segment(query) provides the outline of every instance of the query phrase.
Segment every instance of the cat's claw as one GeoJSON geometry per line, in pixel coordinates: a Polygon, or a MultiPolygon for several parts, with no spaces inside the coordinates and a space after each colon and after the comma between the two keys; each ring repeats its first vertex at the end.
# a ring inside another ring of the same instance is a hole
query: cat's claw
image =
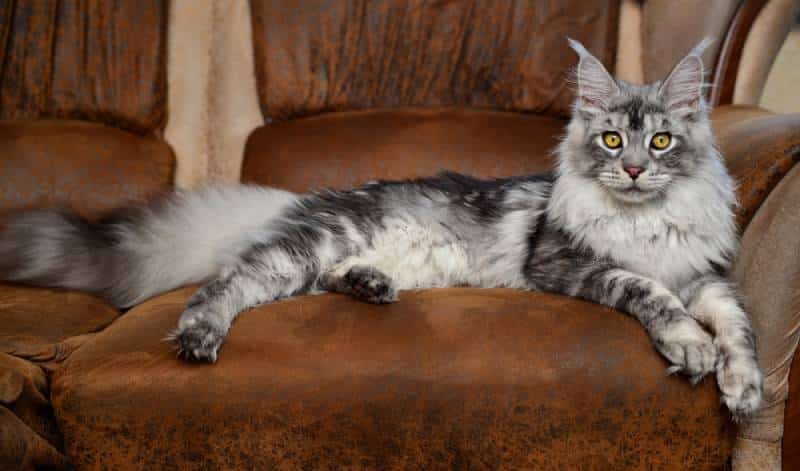
{"type": "MultiPolygon", "coordinates": [[[[682,365],[672,365],[666,369],[666,373],[668,376],[674,374],[683,372],[684,368],[682,365]]],[[[698,374],[689,376],[689,382],[694,386],[698,384],[705,376],[708,373],[704,373],[706,372],[698,374]]]]}
{"type": "Polygon", "coordinates": [[[169,335],[176,342],[178,349],[178,356],[188,360],[204,362],[215,363],[218,357],[218,351],[225,337],[225,332],[221,329],[206,321],[200,320],[186,325],[180,326],[169,335]]]}
{"type": "Polygon", "coordinates": [[[717,381],[722,395],[721,400],[732,413],[734,420],[739,420],[753,414],[761,405],[763,398],[763,376],[755,360],[748,356],[731,356],[724,359],[717,371],[717,381]]]}
{"type": "Polygon", "coordinates": [[[657,348],[673,365],[666,370],[668,374],[679,372],[688,376],[693,384],[697,383],[707,374],[715,370],[719,355],[718,350],[709,334],[695,321],[687,316],[683,316],[665,325],[655,336],[655,344],[657,348]]]}

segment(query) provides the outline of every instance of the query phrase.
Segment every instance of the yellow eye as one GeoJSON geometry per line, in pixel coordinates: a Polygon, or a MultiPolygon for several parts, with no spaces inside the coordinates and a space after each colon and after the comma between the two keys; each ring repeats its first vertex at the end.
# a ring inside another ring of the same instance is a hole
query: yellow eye
{"type": "Polygon", "coordinates": [[[622,143],[621,136],[617,132],[613,132],[609,131],[602,134],[602,138],[605,145],[607,147],[610,149],[616,149],[620,147],[622,143]]]}
{"type": "Polygon", "coordinates": [[[671,139],[671,135],[668,133],[659,133],[654,135],[652,139],[650,144],[652,148],[659,150],[665,149],[670,145],[671,139]]]}

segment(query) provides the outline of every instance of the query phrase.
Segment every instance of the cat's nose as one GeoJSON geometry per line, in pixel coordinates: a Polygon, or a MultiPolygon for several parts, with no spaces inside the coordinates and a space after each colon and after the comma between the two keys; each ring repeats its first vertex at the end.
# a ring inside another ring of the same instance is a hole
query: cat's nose
{"type": "Polygon", "coordinates": [[[624,171],[629,174],[630,177],[635,180],[644,170],[644,168],[643,167],[635,166],[624,166],[624,171]]]}

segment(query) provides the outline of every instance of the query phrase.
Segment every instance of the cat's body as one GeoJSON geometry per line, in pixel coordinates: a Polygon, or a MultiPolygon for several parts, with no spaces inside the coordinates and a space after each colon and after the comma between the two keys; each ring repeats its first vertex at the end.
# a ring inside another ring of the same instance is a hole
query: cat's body
{"type": "Polygon", "coordinates": [[[701,94],[702,67],[697,50],[684,59],[664,82],[638,88],[615,80],[579,45],[573,44],[581,59],[578,69],[579,96],[567,134],[558,150],[559,167],[553,175],[486,180],[450,173],[418,180],[371,183],[357,189],[300,195],[255,186],[234,186],[177,194],[153,206],[136,209],[122,217],[94,225],[63,213],[41,212],[22,214],[0,236],[0,276],[4,279],[97,292],[120,306],[130,306],[161,292],[192,282],[207,282],[189,301],[173,335],[186,357],[213,362],[235,316],[249,307],[289,296],[324,291],[345,292],[371,303],[393,302],[401,290],[447,286],[505,287],[553,292],[590,300],[625,311],[640,320],[659,350],[678,370],[696,379],[715,370],[725,403],[737,416],[751,413],[761,402],[762,378],[755,359],[754,335],[732,287],[722,276],[736,251],[734,186],[716,149],[701,94]]]}

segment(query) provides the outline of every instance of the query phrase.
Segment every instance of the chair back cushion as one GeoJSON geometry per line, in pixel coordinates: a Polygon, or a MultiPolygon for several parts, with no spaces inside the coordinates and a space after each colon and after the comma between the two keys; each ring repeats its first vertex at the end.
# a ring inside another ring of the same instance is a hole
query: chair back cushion
{"type": "Polygon", "coordinates": [[[447,1],[398,0],[251,0],[258,97],[266,119],[281,120],[333,111],[400,106],[465,106],[541,113],[560,117],[568,113],[573,96],[566,75],[576,60],[566,41],[568,36],[580,41],[607,65],[613,65],[618,36],[619,0],[548,0],[526,1],[503,0],[447,1]]]}

